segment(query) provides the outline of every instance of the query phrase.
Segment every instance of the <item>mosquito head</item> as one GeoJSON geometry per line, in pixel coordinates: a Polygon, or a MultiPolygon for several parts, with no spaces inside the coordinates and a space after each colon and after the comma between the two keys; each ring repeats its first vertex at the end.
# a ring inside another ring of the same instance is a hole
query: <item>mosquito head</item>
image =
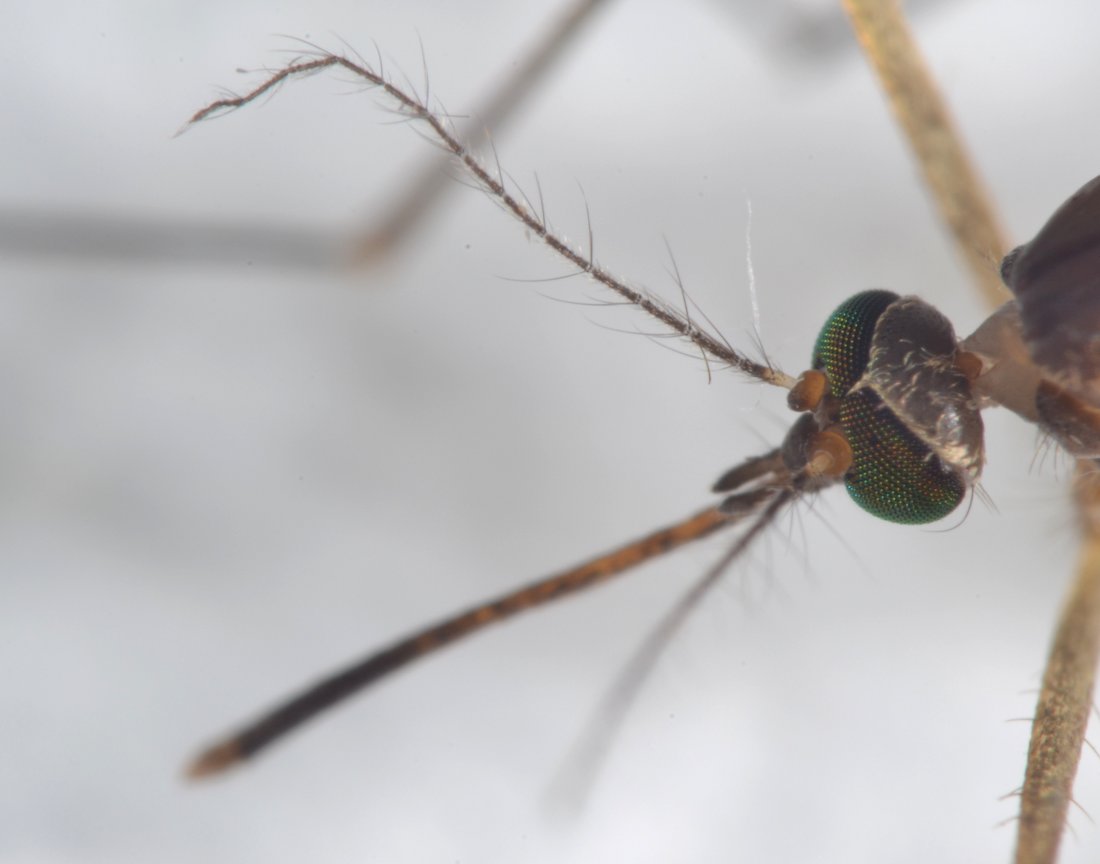
{"type": "Polygon", "coordinates": [[[812,488],[842,477],[851,498],[869,513],[895,523],[922,524],[943,518],[957,507],[980,474],[983,457],[983,426],[967,375],[956,360],[957,344],[952,326],[943,315],[921,300],[873,289],[848,298],[828,319],[815,342],[811,371],[802,375],[789,400],[793,408],[805,412],[789,433],[782,450],[789,471],[806,475],[812,488]]]}

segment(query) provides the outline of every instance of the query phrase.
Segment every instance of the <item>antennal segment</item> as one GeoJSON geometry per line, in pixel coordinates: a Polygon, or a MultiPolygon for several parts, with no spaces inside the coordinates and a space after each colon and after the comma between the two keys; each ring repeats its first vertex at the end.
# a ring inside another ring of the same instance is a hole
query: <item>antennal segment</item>
{"type": "Polygon", "coordinates": [[[591,253],[586,254],[574,248],[549,228],[545,219],[522,200],[505,187],[504,173],[492,171],[461,141],[448,122],[422,101],[361,62],[320,50],[314,59],[292,63],[275,72],[251,91],[241,96],[219,99],[195,113],[187,123],[191,125],[247,105],[289,79],[311,75],[331,67],[342,68],[370,85],[383,90],[402,113],[427,125],[444,148],[456,157],[477,184],[530,232],[566,261],[696,346],[711,358],[764,382],[788,389],[794,384],[794,378],[769,365],[754,361],[734,349],[719,337],[698,326],[665,302],[645,292],[632,288],[597,263],[591,253]]]}

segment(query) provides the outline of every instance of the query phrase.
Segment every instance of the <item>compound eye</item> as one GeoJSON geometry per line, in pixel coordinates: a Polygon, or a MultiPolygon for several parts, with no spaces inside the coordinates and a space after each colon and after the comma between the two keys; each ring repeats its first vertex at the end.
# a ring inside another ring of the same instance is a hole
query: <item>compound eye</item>
{"type": "Polygon", "coordinates": [[[941,519],[951,513],[965,497],[968,485],[959,472],[950,467],[887,406],[873,388],[859,384],[867,368],[877,321],[899,297],[889,291],[871,290],[850,297],[829,317],[814,346],[813,366],[826,372],[829,394],[839,400],[837,420],[852,450],[852,463],[844,477],[849,496],[866,511],[884,520],[904,524],[923,524],[941,519]]]}
{"type": "Polygon", "coordinates": [[[839,420],[853,452],[853,462],[844,479],[847,490],[854,502],[876,517],[900,524],[924,524],[946,517],[960,504],[967,492],[967,485],[958,473],[951,470],[890,411],[871,390],[859,389],[848,394],[841,403],[839,420]]]}
{"type": "Polygon", "coordinates": [[[868,290],[855,295],[840,305],[827,320],[820,333],[814,347],[811,366],[824,371],[829,381],[829,395],[841,399],[861,378],[868,364],[871,345],[877,320],[888,307],[899,298],[897,294],[883,290],[868,290]]]}

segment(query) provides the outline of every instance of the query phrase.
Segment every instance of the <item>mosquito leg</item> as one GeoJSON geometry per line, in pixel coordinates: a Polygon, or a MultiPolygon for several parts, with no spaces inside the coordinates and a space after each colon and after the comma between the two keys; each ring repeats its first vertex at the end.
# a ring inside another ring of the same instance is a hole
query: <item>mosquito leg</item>
{"type": "Polygon", "coordinates": [[[942,221],[953,233],[957,250],[965,259],[976,285],[992,309],[1008,299],[995,264],[1009,247],[984,187],[964,147],[945,103],[912,35],[900,3],[869,0],[843,0],[843,6],[852,22],[855,33],[887,94],[897,120],[904,131],[924,173],[925,182],[938,205],[942,221]]]}
{"type": "Polygon", "coordinates": [[[318,682],[269,712],[247,727],[203,752],[187,769],[189,777],[198,778],[218,773],[250,757],[306,721],[398,669],[491,624],[608,580],[627,570],[736,523],[750,514],[746,512],[731,516],[712,506],[674,524],[653,532],[570,569],[526,586],[440,622],[408,637],[318,682]]]}

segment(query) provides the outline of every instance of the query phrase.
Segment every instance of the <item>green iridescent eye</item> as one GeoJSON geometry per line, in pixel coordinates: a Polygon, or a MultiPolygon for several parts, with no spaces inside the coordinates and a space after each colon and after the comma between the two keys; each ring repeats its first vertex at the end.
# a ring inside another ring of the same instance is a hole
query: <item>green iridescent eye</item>
{"type": "Polygon", "coordinates": [[[839,419],[853,451],[853,463],[845,477],[846,488],[851,498],[862,508],[877,517],[900,524],[923,524],[941,519],[951,513],[965,497],[967,487],[958,474],[952,471],[886,407],[878,396],[868,389],[858,389],[848,394],[841,402],[839,419]]]}
{"type": "Polygon", "coordinates": [[[843,397],[863,375],[868,363],[870,348],[876,322],[889,305],[899,299],[897,294],[883,290],[868,290],[855,295],[844,302],[835,310],[823,327],[814,346],[812,368],[824,370],[829,382],[829,394],[839,399],[843,397]]]}
{"type": "MultiPolygon", "coordinates": [[[[889,291],[875,290],[859,293],[842,304],[826,322],[814,346],[813,367],[827,373],[830,395],[837,400],[836,417],[853,451],[853,462],[844,479],[850,497],[867,512],[888,521],[905,524],[925,524],[950,514],[966,496],[968,463],[950,466],[936,451],[929,439],[932,430],[938,430],[941,418],[929,412],[928,403],[916,397],[907,382],[920,376],[945,376],[948,388],[957,384],[949,364],[937,363],[954,347],[954,334],[945,318],[915,298],[900,298],[889,291]]],[[[977,462],[980,468],[980,423],[978,419],[977,462]]],[[[940,448],[946,452],[952,445],[949,441],[940,448]]]]}

